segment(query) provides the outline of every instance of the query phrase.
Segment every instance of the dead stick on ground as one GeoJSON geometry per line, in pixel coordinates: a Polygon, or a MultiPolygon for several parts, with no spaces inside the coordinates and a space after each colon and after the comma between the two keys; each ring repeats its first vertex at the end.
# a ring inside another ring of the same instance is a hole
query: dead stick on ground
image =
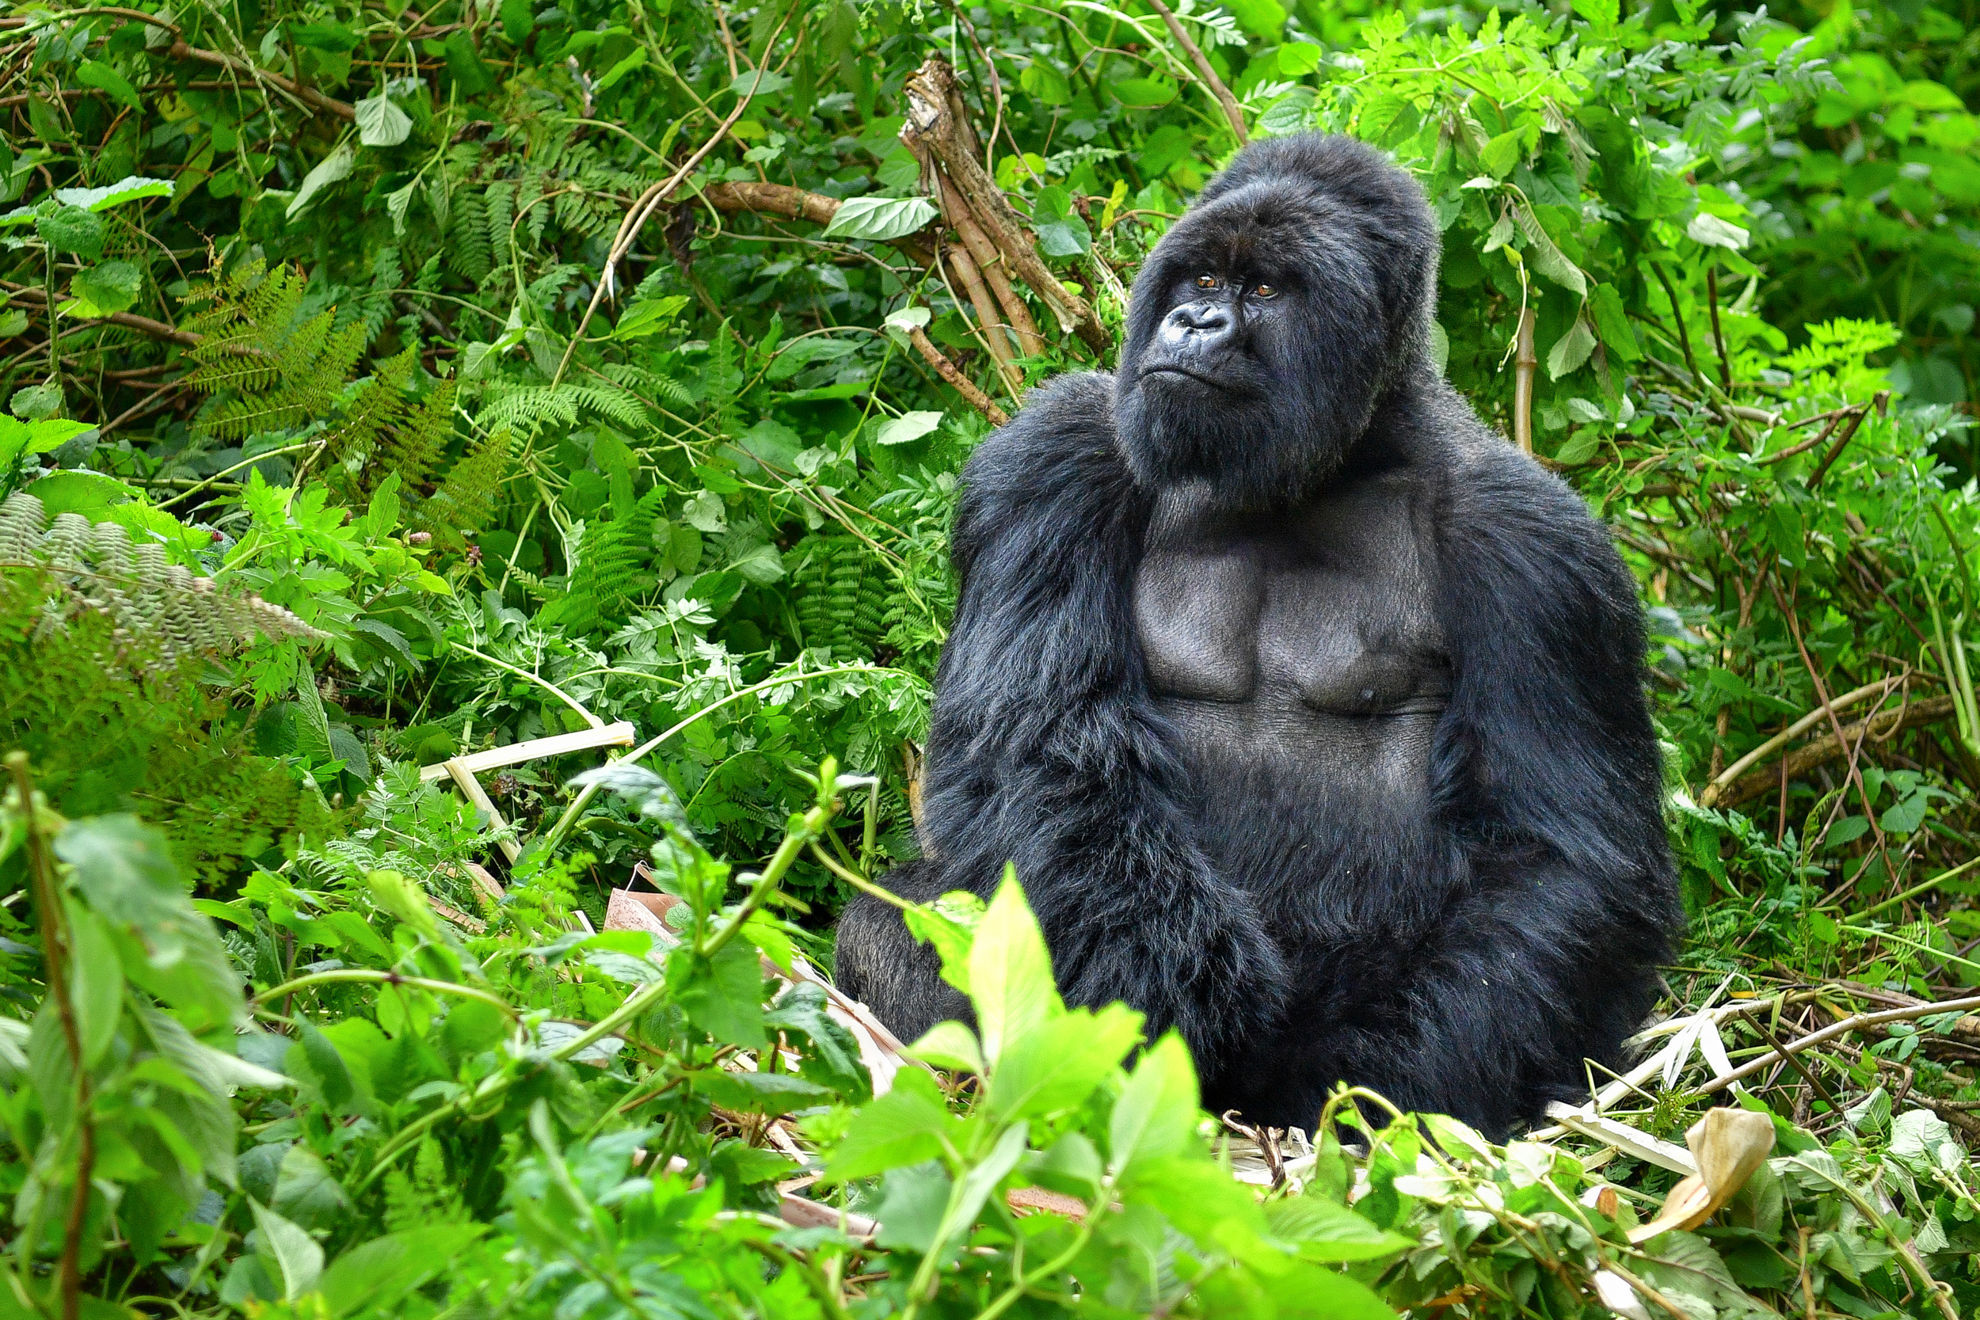
{"type": "Polygon", "coordinates": [[[1785,1058],[1859,1029],[1944,1013],[1961,1013],[1980,1010],[1980,995],[1852,1016],[1787,1044],[1770,1046],[1767,1052],[1705,1083],[1698,1094],[1713,1093],[1771,1066],[1778,1058],[1785,1058]]]}
{"type": "Polygon", "coordinates": [[[1219,104],[1238,142],[1244,145],[1248,140],[1239,106],[1228,88],[1217,75],[1200,46],[1189,37],[1176,16],[1162,0],[1146,0],[1163,20],[1171,34],[1188,56],[1200,78],[1219,104]]]}

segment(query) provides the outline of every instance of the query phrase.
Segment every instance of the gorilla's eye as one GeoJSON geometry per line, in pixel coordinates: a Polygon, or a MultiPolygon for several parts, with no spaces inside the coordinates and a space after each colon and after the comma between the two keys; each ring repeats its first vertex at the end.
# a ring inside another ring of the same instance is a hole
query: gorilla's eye
{"type": "Polygon", "coordinates": [[[1194,283],[1199,289],[1210,290],[1218,288],[1220,282],[1216,276],[1208,273],[1198,275],[1194,283]]]}
{"type": "Polygon", "coordinates": [[[1278,295],[1278,291],[1275,287],[1268,284],[1261,283],[1252,287],[1252,296],[1261,300],[1268,300],[1274,298],[1278,295]]]}

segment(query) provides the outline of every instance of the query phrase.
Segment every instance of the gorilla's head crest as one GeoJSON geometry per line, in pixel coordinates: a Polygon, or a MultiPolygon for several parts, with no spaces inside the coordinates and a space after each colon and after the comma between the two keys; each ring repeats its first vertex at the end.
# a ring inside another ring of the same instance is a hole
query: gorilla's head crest
{"type": "Polygon", "coordinates": [[[1259,507],[1299,497],[1332,472],[1366,431],[1377,402],[1393,383],[1424,369],[1435,294],[1439,231],[1417,182],[1375,150],[1350,139],[1313,134],[1268,140],[1246,147],[1162,239],[1135,281],[1116,385],[1116,414],[1122,451],[1138,482],[1149,487],[1203,480],[1224,503],[1259,507]]]}

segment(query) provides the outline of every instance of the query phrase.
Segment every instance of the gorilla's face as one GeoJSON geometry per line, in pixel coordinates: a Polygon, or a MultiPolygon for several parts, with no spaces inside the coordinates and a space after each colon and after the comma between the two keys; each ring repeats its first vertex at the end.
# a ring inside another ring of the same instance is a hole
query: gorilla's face
{"type": "Polygon", "coordinates": [[[1116,415],[1123,452],[1138,481],[1147,486],[1204,480],[1223,503],[1254,507],[1297,498],[1331,473],[1362,434],[1385,386],[1420,366],[1435,268],[1436,229],[1414,181],[1371,151],[1341,139],[1301,136],[1249,147],[1163,239],[1136,280],[1116,387],[1116,415]]]}

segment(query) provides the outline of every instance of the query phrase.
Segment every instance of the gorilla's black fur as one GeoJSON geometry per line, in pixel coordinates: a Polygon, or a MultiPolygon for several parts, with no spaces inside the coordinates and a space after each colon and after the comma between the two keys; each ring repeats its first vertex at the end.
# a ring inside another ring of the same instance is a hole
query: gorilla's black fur
{"type": "MultiPolygon", "coordinates": [[[[1640,681],[1645,639],[1632,581],[1603,531],[1568,488],[1484,428],[1426,359],[1439,233],[1416,184],[1369,148],[1311,135],[1248,146],[1163,240],[1136,281],[1120,373],[1065,376],[1043,389],[971,458],[952,542],[963,594],[940,669],[923,796],[925,859],[892,872],[890,886],[918,900],[958,887],[986,895],[1013,858],[1072,1002],[1125,1000],[1188,1039],[1205,1079],[1206,1102],[1273,1124],[1308,1126],[1338,1078],[1375,1087],[1403,1106],[1454,1113],[1495,1134],[1584,1089],[1583,1057],[1611,1061],[1648,1008],[1679,915],[1661,820],[1658,752],[1640,681]]],[[[838,977],[906,1038],[967,1009],[886,904],[858,899],[839,927],[838,977]]]]}

